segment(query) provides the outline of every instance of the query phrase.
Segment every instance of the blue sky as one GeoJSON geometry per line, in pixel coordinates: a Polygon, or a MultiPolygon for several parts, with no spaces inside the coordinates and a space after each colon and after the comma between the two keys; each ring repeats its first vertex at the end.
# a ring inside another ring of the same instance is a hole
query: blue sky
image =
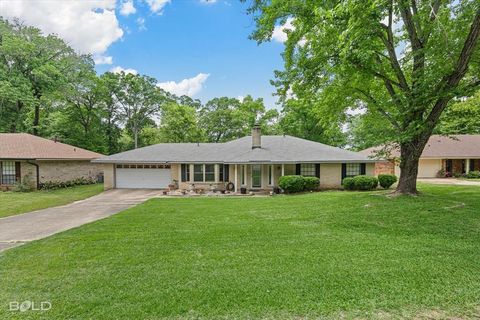
{"type": "Polygon", "coordinates": [[[0,0],[0,13],[5,19],[18,18],[26,24],[40,28],[45,34],[56,33],[79,52],[92,54],[96,62],[96,69],[100,73],[111,70],[127,70],[155,77],[163,88],[177,94],[187,94],[204,102],[214,97],[225,96],[236,97],[250,95],[263,98],[268,108],[276,107],[276,98],[271,95],[276,89],[270,85],[274,70],[281,69],[283,65],[281,55],[286,34],[280,26],[276,28],[272,42],[259,45],[254,41],[247,39],[255,27],[252,16],[245,14],[249,5],[236,0],[188,0],[71,0],[67,1],[51,0],[0,0]]]}
{"type": "MultiPolygon", "coordinates": [[[[275,107],[276,98],[271,95],[276,90],[268,83],[273,77],[273,70],[282,68],[281,54],[284,45],[276,41],[259,45],[248,37],[254,29],[253,17],[246,14],[247,5],[238,1],[218,1],[209,5],[196,0],[173,1],[165,5],[161,15],[151,12],[145,3],[135,2],[136,13],[125,16],[119,15],[120,24],[126,31],[121,41],[113,43],[105,54],[113,57],[113,65],[136,70],[140,73],[155,77],[159,82],[172,81],[176,82],[194,77],[200,73],[209,74],[200,91],[193,96],[205,102],[209,99],[220,96],[229,96],[233,97],[251,95],[264,98],[267,107],[275,107]],[[144,26],[139,26],[138,19],[145,19],[144,26]]],[[[102,72],[112,69],[112,65],[97,65],[97,71],[102,72]]]]}

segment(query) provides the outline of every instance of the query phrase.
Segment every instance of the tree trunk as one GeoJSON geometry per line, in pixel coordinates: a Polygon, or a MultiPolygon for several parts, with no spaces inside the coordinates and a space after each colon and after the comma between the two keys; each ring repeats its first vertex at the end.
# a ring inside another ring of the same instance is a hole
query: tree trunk
{"type": "Polygon", "coordinates": [[[414,195],[418,194],[417,186],[418,166],[420,157],[428,140],[430,136],[430,133],[426,133],[412,140],[411,142],[407,143],[400,144],[401,157],[400,168],[401,171],[399,181],[395,193],[397,194],[410,195],[414,195]]]}
{"type": "Polygon", "coordinates": [[[34,112],[33,127],[33,135],[39,136],[37,135],[39,134],[38,130],[40,115],[40,107],[37,103],[35,106],[34,112]]]}
{"type": "Polygon", "coordinates": [[[133,130],[134,136],[134,144],[136,150],[138,147],[138,131],[135,127],[133,130]]]}

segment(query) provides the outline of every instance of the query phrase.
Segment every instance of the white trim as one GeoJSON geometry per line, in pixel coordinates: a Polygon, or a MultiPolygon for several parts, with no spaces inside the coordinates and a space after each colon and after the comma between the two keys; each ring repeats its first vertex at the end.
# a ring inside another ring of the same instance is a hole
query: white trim
{"type": "Polygon", "coordinates": [[[237,187],[238,183],[237,184],[238,180],[237,167],[237,164],[235,164],[235,168],[234,173],[235,171],[234,182],[234,190],[236,194],[238,191],[238,185],[237,187]]]}

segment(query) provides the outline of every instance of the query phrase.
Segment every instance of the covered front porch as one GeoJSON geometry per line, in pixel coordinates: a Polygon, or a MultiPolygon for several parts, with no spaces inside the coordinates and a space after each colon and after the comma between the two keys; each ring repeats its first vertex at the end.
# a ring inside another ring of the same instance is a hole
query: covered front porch
{"type": "Polygon", "coordinates": [[[464,174],[468,174],[471,171],[480,171],[480,159],[473,159],[467,158],[469,159],[442,159],[442,168],[447,176],[455,176],[464,174]]]}

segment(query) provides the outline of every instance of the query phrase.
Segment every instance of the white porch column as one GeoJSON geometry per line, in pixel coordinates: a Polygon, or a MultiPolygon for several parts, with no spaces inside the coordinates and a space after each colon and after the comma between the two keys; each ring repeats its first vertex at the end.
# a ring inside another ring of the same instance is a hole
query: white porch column
{"type": "Polygon", "coordinates": [[[219,170],[220,170],[219,166],[220,168],[219,164],[215,164],[214,167],[214,177],[215,183],[218,183],[219,181],[219,170]]]}
{"type": "Polygon", "coordinates": [[[239,165],[235,164],[235,168],[234,173],[235,171],[234,182],[234,190],[236,194],[238,190],[238,179],[237,166],[239,165]]]}
{"type": "Polygon", "coordinates": [[[285,174],[285,168],[283,163],[282,162],[281,169],[281,176],[284,176],[285,174]]]}
{"type": "Polygon", "coordinates": [[[470,159],[466,159],[466,165],[465,172],[468,174],[470,170],[470,159]]]}

